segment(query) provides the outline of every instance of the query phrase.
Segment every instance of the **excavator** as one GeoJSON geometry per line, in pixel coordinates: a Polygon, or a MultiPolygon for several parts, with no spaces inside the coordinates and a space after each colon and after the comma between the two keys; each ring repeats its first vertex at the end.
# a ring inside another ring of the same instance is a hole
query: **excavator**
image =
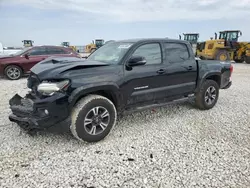
{"type": "Polygon", "coordinates": [[[238,42],[239,37],[242,36],[242,32],[239,30],[227,30],[223,31],[219,31],[219,38],[216,32],[215,37],[210,40],[204,41],[205,42],[200,42],[197,44],[197,48],[196,52],[197,56],[201,58],[202,59],[212,59],[223,61],[229,61],[229,60],[237,62],[244,62],[244,61],[249,64],[250,64],[250,52],[249,54],[250,46],[250,42],[238,42]]]}
{"type": "Polygon", "coordinates": [[[25,47],[29,47],[33,46],[34,41],[30,40],[24,40],[22,41],[23,43],[24,48],[25,47]]]}
{"type": "Polygon", "coordinates": [[[95,41],[91,41],[93,42],[85,46],[85,53],[92,53],[97,49],[104,45],[104,40],[102,39],[95,39],[95,41]]]}
{"type": "MultiPolygon", "coordinates": [[[[196,53],[196,50],[199,37],[199,33],[183,33],[184,39],[185,40],[191,43],[194,53],[196,53]]],[[[181,35],[179,35],[179,39],[181,40],[181,35]]]]}

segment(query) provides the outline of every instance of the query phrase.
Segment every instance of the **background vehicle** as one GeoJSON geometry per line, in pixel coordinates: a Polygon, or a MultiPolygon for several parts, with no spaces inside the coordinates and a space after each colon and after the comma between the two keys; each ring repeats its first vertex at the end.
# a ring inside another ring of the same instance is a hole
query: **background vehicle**
{"type": "Polygon", "coordinates": [[[204,42],[198,43],[197,52],[197,56],[203,59],[214,59],[223,61],[228,60],[233,60],[237,62],[241,62],[246,61],[249,63],[248,58],[247,51],[250,47],[250,43],[248,42],[238,42],[238,38],[242,35],[242,32],[238,30],[229,30],[227,31],[220,31],[219,34],[219,39],[217,39],[217,33],[215,33],[215,39],[213,40],[209,40],[204,42]]]}
{"type": "Polygon", "coordinates": [[[30,47],[26,48],[21,51],[14,54],[8,56],[4,56],[0,57],[0,74],[5,76],[9,79],[12,80],[16,80],[22,77],[23,74],[29,73],[30,70],[34,65],[50,56],[55,56],[74,57],[78,57],[78,54],[72,50],[73,49],[57,46],[33,46],[35,47],[30,47]]]}
{"type": "MultiPolygon", "coordinates": [[[[192,48],[194,53],[196,54],[198,40],[199,38],[199,34],[197,33],[183,33],[184,37],[184,41],[185,40],[191,43],[192,48]]],[[[181,40],[181,35],[179,35],[179,39],[181,40]]]]}
{"type": "Polygon", "coordinates": [[[71,48],[73,51],[77,51],[76,46],[71,46],[69,42],[62,42],[61,44],[62,46],[71,48]]]}
{"type": "Polygon", "coordinates": [[[22,48],[16,48],[12,47],[14,48],[8,47],[3,47],[2,43],[0,43],[0,57],[6,56],[17,53],[18,52],[22,50],[22,48]]]}
{"type": "Polygon", "coordinates": [[[250,64],[250,48],[247,48],[246,52],[245,61],[246,63],[250,64]]]}
{"type": "Polygon", "coordinates": [[[29,40],[23,40],[22,43],[23,41],[23,46],[26,47],[32,47],[34,42],[35,41],[29,40]]]}
{"type": "Polygon", "coordinates": [[[95,41],[92,41],[92,43],[85,46],[85,53],[91,53],[95,51],[97,49],[104,45],[104,40],[102,39],[95,39],[95,41]]]}
{"type": "Polygon", "coordinates": [[[38,129],[48,129],[52,127],[56,124],[60,130],[64,127],[71,130],[72,133],[77,139],[90,142],[95,142],[100,140],[107,136],[116,123],[117,114],[129,111],[140,110],[165,105],[171,102],[184,101],[194,96],[196,106],[204,111],[213,108],[218,99],[219,93],[219,89],[228,89],[231,85],[231,76],[233,68],[230,62],[221,63],[217,61],[196,60],[189,42],[180,40],[158,39],[144,39],[142,40],[132,40],[116,41],[105,45],[101,48],[93,53],[85,60],[72,60],[65,58],[61,58],[49,59],[39,63],[31,69],[32,73],[28,79],[28,86],[32,91],[24,98],[16,94],[10,101],[10,106],[12,113],[9,117],[10,121],[16,122],[23,128],[27,130],[38,129]]]}

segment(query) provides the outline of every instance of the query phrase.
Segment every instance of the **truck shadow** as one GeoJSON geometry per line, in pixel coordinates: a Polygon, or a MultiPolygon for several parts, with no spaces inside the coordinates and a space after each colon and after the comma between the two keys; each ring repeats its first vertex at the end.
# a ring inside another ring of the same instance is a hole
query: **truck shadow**
{"type": "MultiPolygon", "coordinates": [[[[144,110],[130,113],[130,112],[123,114],[118,116],[116,125],[115,130],[120,129],[122,127],[118,125],[123,125],[129,123],[129,124],[132,122],[128,121],[132,119],[136,121],[136,122],[137,123],[132,126],[140,126],[143,124],[147,123],[148,119],[150,119],[150,121],[155,121],[162,117],[171,116],[175,115],[176,116],[181,116],[181,112],[182,112],[193,109],[195,110],[195,108],[192,103],[188,102],[182,102],[184,103],[175,104],[171,104],[161,107],[156,107],[158,108],[144,110]]],[[[29,132],[29,135],[32,137],[40,136],[45,137],[49,137],[60,136],[57,138],[60,138],[70,140],[76,140],[69,130],[65,131],[65,130],[58,131],[58,129],[52,130],[54,129],[49,130],[29,132]]],[[[112,134],[109,135],[112,136],[112,134]]]]}

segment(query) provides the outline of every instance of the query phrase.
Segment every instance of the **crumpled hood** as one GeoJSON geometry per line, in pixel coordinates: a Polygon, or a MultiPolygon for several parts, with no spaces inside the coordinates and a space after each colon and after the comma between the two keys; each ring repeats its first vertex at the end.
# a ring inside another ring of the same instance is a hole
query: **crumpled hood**
{"type": "Polygon", "coordinates": [[[40,62],[31,68],[31,71],[39,77],[39,79],[43,80],[45,78],[54,78],[58,76],[62,73],[67,71],[71,69],[84,69],[93,67],[106,66],[109,64],[97,61],[92,61],[78,58],[74,57],[50,57],[40,62]]]}

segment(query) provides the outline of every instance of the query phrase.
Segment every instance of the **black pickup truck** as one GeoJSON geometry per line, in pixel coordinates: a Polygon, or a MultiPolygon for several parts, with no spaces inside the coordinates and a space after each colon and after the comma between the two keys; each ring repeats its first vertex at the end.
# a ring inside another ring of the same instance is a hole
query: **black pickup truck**
{"type": "Polygon", "coordinates": [[[234,68],[230,62],[210,61],[196,59],[193,53],[192,48],[188,42],[179,40],[163,39],[136,39],[130,40],[114,41],[103,46],[93,53],[85,60],[80,60],[77,58],[49,58],[39,63],[32,68],[27,84],[30,89],[29,93],[23,98],[17,94],[11,98],[9,102],[12,113],[9,117],[10,121],[15,122],[23,128],[29,131],[34,130],[55,128],[62,131],[65,126],[78,139],[83,141],[92,142],[100,141],[107,136],[116,123],[117,115],[125,112],[144,109],[153,107],[162,106],[171,102],[186,100],[193,97],[195,104],[199,109],[206,110],[210,109],[216,104],[219,94],[219,89],[228,89],[231,85],[231,75],[234,68]]]}

